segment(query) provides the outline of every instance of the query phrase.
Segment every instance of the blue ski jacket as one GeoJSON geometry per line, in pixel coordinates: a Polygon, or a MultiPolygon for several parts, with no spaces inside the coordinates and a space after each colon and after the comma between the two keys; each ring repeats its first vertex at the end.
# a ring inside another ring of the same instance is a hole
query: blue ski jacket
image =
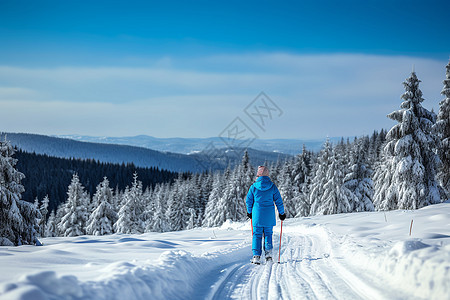
{"type": "Polygon", "coordinates": [[[252,218],[253,226],[259,227],[276,226],[275,209],[276,204],[279,213],[284,215],[284,205],[279,191],[275,184],[274,185],[268,176],[261,176],[257,178],[256,182],[252,184],[247,195],[246,200],[247,212],[252,214],[252,218]]]}

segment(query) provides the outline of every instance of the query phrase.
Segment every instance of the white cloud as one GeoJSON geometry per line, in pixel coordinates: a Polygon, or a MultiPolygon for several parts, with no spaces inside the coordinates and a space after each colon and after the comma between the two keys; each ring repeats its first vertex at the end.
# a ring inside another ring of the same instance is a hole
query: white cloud
{"type": "Polygon", "coordinates": [[[53,134],[73,133],[111,136],[145,134],[160,136],[215,136],[237,116],[244,118],[243,109],[261,91],[265,91],[286,113],[269,127],[266,132],[257,132],[263,138],[286,137],[301,138],[362,134],[394,124],[385,116],[400,105],[403,89],[402,82],[409,74],[414,64],[419,78],[423,80],[421,87],[425,98],[424,107],[438,109],[446,62],[414,57],[362,55],[355,54],[310,55],[252,53],[240,55],[227,55],[193,59],[162,58],[155,68],[84,67],[37,68],[0,67],[0,126],[1,130],[39,132],[53,134]]]}
{"type": "Polygon", "coordinates": [[[25,88],[11,87],[1,87],[0,85],[0,100],[3,99],[18,99],[31,98],[35,98],[39,94],[35,91],[30,89],[25,88]]]}

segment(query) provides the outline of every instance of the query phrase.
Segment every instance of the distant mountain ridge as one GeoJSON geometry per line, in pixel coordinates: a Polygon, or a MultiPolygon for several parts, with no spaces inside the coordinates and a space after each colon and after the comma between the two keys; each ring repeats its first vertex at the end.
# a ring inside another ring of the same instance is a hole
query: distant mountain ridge
{"type": "MultiPolygon", "coordinates": [[[[226,148],[227,146],[220,137],[200,138],[158,138],[146,135],[142,135],[127,137],[101,137],[77,135],[61,135],[56,137],[66,138],[79,141],[136,146],[164,152],[171,152],[185,154],[197,153],[202,151],[212,143],[218,148],[226,148]]],[[[295,155],[300,153],[304,144],[308,150],[319,151],[327,138],[323,139],[298,140],[294,139],[257,139],[252,142],[249,147],[257,150],[269,152],[277,152],[291,155],[295,155]]],[[[342,138],[329,138],[333,142],[337,142],[342,138]]]]}
{"type": "MultiPolygon", "coordinates": [[[[94,159],[101,162],[120,163],[132,163],[139,167],[155,167],[162,169],[179,172],[199,172],[209,170],[224,170],[228,165],[233,166],[238,163],[240,163],[244,149],[216,149],[212,152],[201,152],[190,154],[191,155],[168,152],[163,152],[136,146],[78,141],[66,138],[61,138],[42,135],[22,133],[0,133],[0,138],[4,139],[6,134],[8,140],[15,146],[25,151],[52,156],[66,158],[94,159]]],[[[260,150],[248,149],[252,165],[262,164],[265,162],[274,162],[278,160],[284,160],[290,157],[290,155],[279,153],[259,151],[260,150]]]]}

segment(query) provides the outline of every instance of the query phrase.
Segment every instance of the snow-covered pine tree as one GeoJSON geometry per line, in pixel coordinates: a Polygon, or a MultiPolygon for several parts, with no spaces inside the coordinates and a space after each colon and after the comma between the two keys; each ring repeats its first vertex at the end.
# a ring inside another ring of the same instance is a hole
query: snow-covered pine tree
{"type": "Polygon", "coordinates": [[[205,215],[203,224],[206,226],[218,226],[223,224],[228,219],[235,221],[246,219],[246,210],[245,201],[248,190],[254,181],[255,175],[247,150],[244,153],[241,164],[236,166],[232,171],[228,166],[223,175],[219,173],[215,173],[211,191],[205,211],[205,215]]]}
{"type": "Polygon", "coordinates": [[[36,238],[39,233],[39,229],[38,220],[40,220],[42,216],[41,215],[38,208],[33,204],[22,200],[18,200],[17,204],[21,213],[23,217],[24,223],[24,229],[22,232],[22,238],[21,236],[22,241],[30,241],[29,245],[36,243],[36,238]]]}
{"type": "Polygon", "coordinates": [[[369,141],[368,137],[364,137],[355,140],[350,151],[350,172],[345,175],[343,187],[353,194],[349,198],[351,201],[351,211],[361,212],[362,211],[373,211],[374,208],[372,200],[373,194],[373,186],[371,176],[373,171],[367,167],[367,160],[369,148],[369,141]]]}
{"type": "Polygon", "coordinates": [[[341,165],[341,171],[344,176],[350,172],[350,168],[351,164],[350,159],[352,150],[353,150],[350,143],[348,138],[347,137],[347,142],[345,142],[343,137],[342,137],[339,143],[337,143],[333,150],[334,158],[339,161],[337,162],[340,167],[341,165]]]}
{"type": "Polygon", "coordinates": [[[45,230],[44,237],[56,237],[57,235],[57,224],[55,218],[55,212],[53,211],[51,211],[47,222],[45,226],[45,230]]]}
{"type": "MultiPolygon", "coordinates": [[[[197,213],[201,210],[200,203],[200,199],[201,195],[200,188],[198,185],[198,175],[193,173],[190,177],[185,180],[183,180],[180,189],[181,192],[179,197],[184,198],[181,202],[185,203],[184,209],[183,222],[183,227],[186,228],[191,222],[192,213],[189,209],[193,209],[194,220],[197,220],[197,213]]],[[[195,223],[191,226],[195,226],[196,221],[195,223]]]]}
{"type": "Polygon", "coordinates": [[[21,200],[21,195],[25,190],[20,181],[26,176],[14,168],[18,160],[13,158],[14,150],[10,143],[6,141],[0,141],[0,246],[31,244],[35,243],[38,226],[35,219],[39,217],[38,212],[31,203],[21,200]]]}
{"type": "Polygon", "coordinates": [[[189,216],[189,220],[187,224],[186,229],[193,229],[195,227],[196,221],[196,213],[194,209],[193,208],[189,208],[188,211],[189,216]]]}
{"type": "Polygon", "coordinates": [[[402,96],[403,101],[399,110],[393,112],[387,116],[397,122],[386,135],[386,141],[381,162],[376,169],[374,176],[374,204],[377,210],[406,209],[417,209],[427,205],[440,202],[440,195],[437,183],[435,179],[436,173],[437,156],[433,151],[435,144],[435,138],[431,135],[431,130],[436,118],[435,114],[424,108],[420,103],[424,101],[419,85],[420,81],[414,71],[411,76],[403,83],[406,91],[402,96]]]}
{"type": "Polygon", "coordinates": [[[153,200],[155,204],[155,211],[153,215],[152,224],[149,230],[156,232],[164,232],[169,231],[170,228],[166,216],[166,210],[165,205],[167,197],[169,190],[168,183],[163,185],[156,185],[153,194],[153,200]]]}
{"type": "Polygon", "coordinates": [[[233,221],[238,221],[246,219],[246,213],[245,196],[247,195],[248,189],[243,187],[243,177],[244,179],[243,166],[238,164],[234,169],[229,180],[227,182],[223,195],[218,202],[221,202],[220,206],[225,207],[225,220],[229,219],[233,221]]]}
{"type": "Polygon", "coordinates": [[[384,146],[385,141],[386,131],[382,128],[380,132],[376,131],[375,130],[369,139],[369,147],[367,161],[368,166],[373,170],[378,162],[379,162],[382,154],[382,150],[384,146]]]}
{"type": "Polygon", "coordinates": [[[379,134],[377,136],[375,143],[376,150],[376,154],[375,161],[379,161],[385,146],[386,140],[387,130],[383,129],[381,129],[379,134]]]}
{"type": "MultiPolygon", "coordinates": [[[[38,226],[38,231],[37,229],[36,236],[38,237],[42,237],[41,233],[40,226],[42,219],[42,217],[40,213],[39,212],[39,214],[35,222],[38,226]]],[[[40,212],[39,207],[39,201],[38,197],[36,197],[34,203],[33,202],[33,207],[34,209],[39,211],[40,212]]]]}
{"type": "Polygon", "coordinates": [[[47,221],[48,208],[49,202],[49,198],[47,194],[42,201],[41,205],[39,209],[41,216],[41,218],[38,225],[39,225],[40,236],[43,237],[45,237],[45,232],[47,221]]]}
{"type": "Polygon", "coordinates": [[[344,168],[344,160],[338,157],[342,155],[339,147],[334,150],[328,140],[327,140],[318,161],[319,165],[314,179],[313,180],[313,187],[311,195],[311,200],[312,204],[311,209],[311,214],[321,214],[326,215],[330,214],[345,213],[350,211],[349,194],[342,188],[344,176],[343,170],[344,168]]]}
{"type": "Polygon", "coordinates": [[[277,186],[279,186],[278,178],[281,171],[282,167],[280,160],[277,160],[276,163],[272,164],[269,169],[270,171],[270,177],[273,183],[277,186]]]}
{"type": "Polygon", "coordinates": [[[65,213],[65,204],[63,203],[59,205],[58,205],[56,209],[55,218],[56,229],[55,232],[55,236],[63,236],[63,234],[60,230],[60,225],[62,222],[62,218],[64,217],[65,213]]]}
{"type": "Polygon", "coordinates": [[[142,182],[138,181],[137,173],[134,173],[134,179],[131,188],[126,188],[123,198],[123,202],[118,214],[118,220],[114,224],[114,228],[115,232],[119,233],[134,234],[139,233],[143,233],[145,228],[145,222],[142,218],[145,206],[143,205],[143,201],[142,197],[143,193],[142,186],[142,182]]]}
{"type": "Polygon", "coordinates": [[[310,197],[311,209],[310,214],[317,214],[321,205],[321,197],[324,193],[324,187],[327,182],[327,171],[331,162],[333,153],[332,152],[332,145],[329,139],[327,139],[317,158],[317,160],[313,168],[313,175],[311,181],[309,199],[310,197]]]}
{"type": "Polygon", "coordinates": [[[196,226],[199,227],[203,226],[204,219],[206,208],[208,202],[209,196],[210,195],[212,191],[213,181],[213,175],[212,171],[207,173],[202,173],[199,178],[198,180],[198,184],[200,188],[200,192],[199,207],[197,214],[198,215],[197,222],[196,226]]]}
{"type": "Polygon", "coordinates": [[[177,180],[171,186],[168,198],[168,206],[166,212],[166,217],[168,221],[170,231],[177,231],[185,229],[186,224],[184,218],[187,215],[186,210],[186,206],[184,202],[187,198],[183,196],[183,187],[181,173],[177,180]]]}
{"type": "Polygon", "coordinates": [[[295,213],[295,217],[301,217],[308,216],[310,212],[309,191],[309,187],[312,165],[311,153],[307,151],[305,146],[303,144],[302,153],[296,156],[293,166],[292,175],[293,180],[292,183],[294,191],[295,213]]]}
{"type": "Polygon", "coordinates": [[[345,156],[348,152],[348,148],[349,144],[345,142],[343,137],[341,137],[341,139],[334,147],[333,152],[336,153],[336,157],[343,160],[344,161],[343,164],[346,165],[344,164],[348,163],[349,158],[345,156]]]}
{"type": "Polygon", "coordinates": [[[219,201],[223,192],[224,186],[225,186],[225,182],[229,176],[230,171],[228,168],[223,176],[220,172],[215,172],[213,179],[212,190],[207,203],[205,210],[205,214],[204,218],[203,225],[208,227],[212,227],[220,225],[225,221],[224,211],[224,207],[219,207],[218,204],[222,204],[219,201]]]}
{"type": "Polygon", "coordinates": [[[445,98],[441,101],[436,123],[434,126],[434,131],[437,136],[439,141],[438,154],[441,162],[440,163],[437,178],[447,194],[447,199],[450,195],[450,60],[446,67],[446,78],[443,82],[444,86],[441,93],[445,98]]]}
{"type": "Polygon", "coordinates": [[[113,198],[113,194],[112,190],[109,186],[109,181],[105,176],[104,179],[97,187],[92,202],[97,204],[97,206],[91,214],[88,221],[86,228],[86,233],[92,235],[105,235],[113,233],[113,225],[117,220],[117,215],[113,208],[112,204],[113,198]]]}
{"type": "MultiPolygon", "coordinates": [[[[95,198],[93,197],[92,197],[89,202],[87,206],[87,212],[89,217],[92,213],[93,213],[93,211],[97,208],[99,204],[95,198]]],[[[89,218],[88,216],[88,220],[89,218]]]]}
{"type": "Polygon", "coordinates": [[[58,228],[61,235],[66,236],[77,236],[86,234],[86,224],[89,217],[88,213],[89,197],[81,183],[77,174],[74,174],[73,176],[67,192],[68,197],[67,201],[64,206],[64,215],[58,225],[58,228]]]}
{"type": "Polygon", "coordinates": [[[242,172],[241,176],[242,180],[241,187],[242,185],[241,193],[242,201],[245,203],[246,196],[251,185],[254,183],[255,179],[255,171],[252,165],[251,164],[249,155],[247,150],[245,150],[242,160],[241,164],[242,168],[242,172]]]}
{"type": "Polygon", "coordinates": [[[153,231],[153,221],[156,208],[155,199],[155,195],[154,190],[148,187],[147,187],[143,195],[144,202],[145,208],[144,213],[145,227],[144,232],[149,232],[153,231]]]}
{"type": "Polygon", "coordinates": [[[296,210],[296,206],[295,191],[293,183],[293,178],[291,177],[292,171],[292,160],[286,160],[282,166],[280,171],[278,174],[277,182],[279,183],[278,188],[282,197],[285,209],[286,217],[293,217],[297,214],[296,210]]]}
{"type": "Polygon", "coordinates": [[[323,205],[321,210],[321,214],[331,214],[352,212],[350,203],[353,201],[354,195],[347,189],[343,186],[345,175],[348,171],[349,158],[346,154],[347,145],[343,143],[341,145],[337,145],[336,149],[333,149],[333,154],[330,168],[327,173],[328,181],[324,187],[325,193],[323,196],[322,201],[323,205]]]}
{"type": "Polygon", "coordinates": [[[236,208],[236,219],[231,219],[235,221],[240,220],[246,219],[246,205],[245,203],[247,194],[250,187],[255,181],[255,170],[251,164],[249,154],[246,148],[240,166],[235,167],[234,171],[235,175],[235,184],[234,188],[230,191],[231,195],[233,194],[232,200],[234,200],[234,204],[236,208]]]}
{"type": "Polygon", "coordinates": [[[118,213],[121,206],[122,194],[119,190],[118,186],[116,186],[115,192],[114,192],[112,201],[112,205],[115,212],[118,213]]]}
{"type": "Polygon", "coordinates": [[[375,129],[374,131],[370,137],[369,138],[369,142],[368,161],[371,167],[372,166],[373,166],[377,160],[378,156],[377,152],[376,141],[378,134],[378,133],[375,129]]]}
{"type": "Polygon", "coordinates": [[[127,204],[129,197],[129,190],[130,190],[129,186],[126,186],[124,191],[120,195],[119,204],[119,208],[117,213],[118,217],[118,220],[113,225],[114,232],[119,233],[125,233],[127,229],[125,228],[130,228],[131,224],[129,217],[130,212],[128,207],[127,204]]]}

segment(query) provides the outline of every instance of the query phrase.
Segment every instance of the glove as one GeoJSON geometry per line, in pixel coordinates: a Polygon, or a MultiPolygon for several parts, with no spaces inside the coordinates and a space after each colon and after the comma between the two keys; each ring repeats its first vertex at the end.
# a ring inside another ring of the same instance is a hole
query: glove
{"type": "Polygon", "coordinates": [[[279,214],[279,218],[281,221],[285,220],[286,216],[286,214],[279,214]]]}
{"type": "Polygon", "coordinates": [[[247,213],[247,217],[251,219],[252,219],[252,213],[247,213]]]}

